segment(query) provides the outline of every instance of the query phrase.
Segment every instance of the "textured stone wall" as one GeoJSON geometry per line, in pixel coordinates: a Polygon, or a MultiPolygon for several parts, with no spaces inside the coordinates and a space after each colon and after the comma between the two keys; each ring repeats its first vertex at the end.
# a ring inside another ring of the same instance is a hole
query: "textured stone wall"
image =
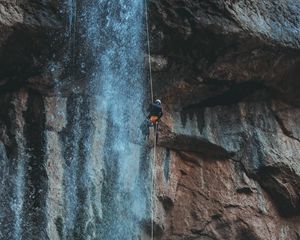
{"type": "MultiPolygon", "coordinates": [[[[213,0],[206,1],[186,0],[151,0],[149,5],[153,77],[155,95],[163,100],[165,113],[160,128],[156,162],[155,180],[156,202],[154,222],[156,239],[216,239],[295,240],[300,238],[300,178],[299,157],[300,141],[299,54],[299,15],[300,5],[297,1],[213,0]]],[[[79,57],[84,51],[88,70],[94,66],[88,57],[93,51],[88,48],[81,48],[74,52],[69,39],[75,34],[70,29],[73,20],[65,16],[70,16],[65,3],[58,1],[1,1],[0,6],[0,169],[0,239],[58,239],[99,239],[103,213],[101,200],[103,188],[109,192],[109,186],[103,186],[103,174],[107,172],[103,159],[103,149],[106,139],[107,123],[103,112],[95,111],[95,98],[85,92],[88,76],[71,66],[70,55],[79,57]]],[[[142,180],[149,178],[149,161],[154,157],[150,142],[141,152],[131,153],[140,156],[140,166],[135,166],[142,180]]],[[[145,219],[142,239],[149,239],[149,219],[145,219]]],[[[140,149],[140,143],[136,139],[132,142],[140,149]]],[[[84,7],[84,1],[78,7],[84,7]]],[[[77,42],[83,41],[77,36],[77,42]]]]}
{"type": "Polygon", "coordinates": [[[300,185],[299,164],[299,111],[298,83],[299,51],[299,20],[297,10],[300,6],[296,1],[158,1],[152,0],[150,7],[153,14],[151,18],[152,61],[155,80],[155,91],[165,104],[165,114],[161,128],[159,144],[161,148],[157,162],[158,224],[162,230],[161,239],[299,239],[299,189],[300,185]]]}

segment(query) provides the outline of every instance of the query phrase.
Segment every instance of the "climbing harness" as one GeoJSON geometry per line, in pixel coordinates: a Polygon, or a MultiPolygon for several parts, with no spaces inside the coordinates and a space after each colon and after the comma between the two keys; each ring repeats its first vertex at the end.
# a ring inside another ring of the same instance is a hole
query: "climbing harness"
{"type": "MultiPolygon", "coordinates": [[[[156,122],[154,128],[154,141],[153,156],[154,154],[153,160],[150,165],[151,171],[151,185],[150,189],[151,199],[151,239],[153,240],[154,238],[154,219],[156,211],[155,196],[156,196],[155,192],[156,186],[155,188],[156,164],[156,152],[157,138],[157,134],[158,122],[156,122]]],[[[144,0],[145,13],[146,25],[147,42],[148,54],[149,74],[150,85],[151,95],[151,102],[154,102],[153,87],[152,71],[151,64],[151,51],[150,47],[149,26],[149,18],[148,13],[147,0],[144,0]]]]}

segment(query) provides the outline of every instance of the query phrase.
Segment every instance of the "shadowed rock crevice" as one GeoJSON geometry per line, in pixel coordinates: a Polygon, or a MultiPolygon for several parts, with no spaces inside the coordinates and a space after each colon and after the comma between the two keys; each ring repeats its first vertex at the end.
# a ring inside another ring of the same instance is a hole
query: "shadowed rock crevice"
{"type": "Polygon", "coordinates": [[[15,96],[14,97],[13,91],[9,93],[4,94],[6,93],[1,94],[0,101],[1,106],[0,110],[1,128],[1,140],[5,145],[7,153],[9,159],[13,158],[13,155],[15,155],[17,150],[13,147],[16,146],[16,141],[15,137],[16,133],[12,130],[14,129],[13,124],[14,111],[13,106],[13,100],[15,96]]]}
{"type": "Polygon", "coordinates": [[[245,228],[241,228],[237,235],[236,239],[239,240],[245,240],[243,239],[252,240],[260,240],[253,231],[253,230],[245,228]]]}
{"type": "Polygon", "coordinates": [[[179,134],[172,132],[167,125],[161,123],[158,142],[157,145],[166,148],[178,151],[187,152],[192,152],[197,153],[204,156],[208,158],[219,159],[227,159],[233,156],[234,153],[226,151],[225,149],[215,144],[209,142],[207,139],[194,136],[191,136],[183,134],[179,134]]]}
{"type": "Polygon", "coordinates": [[[61,217],[59,217],[55,219],[55,223],[58,234],[60,239],[64,238],[63,237],[63,223],[64,225],[63,220],[61,217]]]}
{"type": "Polygon", "coordinates": [[[170,198],[167,196],[158,196],[159,201],[161,202],[165,211],[168,212],[172,209],[174,205],[174,201],[170,198]]]}
{"type": "Polygon", "coordinates": [[[26,151],[27,149],[28,158],[25,167],[25,185],[23,219],[23,232],[22,234],[24,238],[39,239],[43,239],[47,237],[45,230],[47,222],[45,213],[47,188],[47,174],[45,168],[45,112],[43,99],[41,95],[33,91],[29,91],[28,96],[28,107],[26,113],[24,114],[25,124],[25,135],[27,140],[26,151]]]}
{"type": "Polygon", "coordinates": [[[49,56],[50,52],[46,53],[43,49],[43,46],[50,44],[49,40],[45,41],[40,40],[46,37],[39,36],[37,32],[34,36],[33,34],[23,30],[24,31],[18,31],[11,35],[8,39],[4,46],[2,46],[0,53],[0,60],[1,68],[0,72],[3,83],[2,86],[3,91],[6,91],[10,89],[17,89],[26,84],[26,80],[30,77],[42,74],[43,68],[47,60],[47,53],[49,56]]]}
{"type": "Polygon", "coordinates": [[[156,237],[154,238],[160,240],[162,238],[164,229],[162,228],[164,227],[155,222],[152,223],[151,221],[144,221],[141,225],[148,236],[151,236],[153,232],[153,236],[156,237]]]}
{"type": "Polygon", "coordinates": [[[199,109],[207,107],[222,106],[230,105],[239,103],[240,102],[257,91],[265,88],[262,82],[260,81],[251,81],[247,82],[244,82],[236,84],[232,86],[227,90],[221,94],[207,99],[202,101],[202,102],[183,107],[183,112],[194,109],[199,109]]]}
{"type": "Polygon", "coordinates": [[[266,191],[271,195],[273,200],[277,206],[281,214],[286,217],[293,216],[298,216],[300,213],[300,176],[292,169],[286,165],[282,165],[278,164],[273,166],[268,166],[261,168],[257,174],[257,178],[259,182],[266,191]]]}

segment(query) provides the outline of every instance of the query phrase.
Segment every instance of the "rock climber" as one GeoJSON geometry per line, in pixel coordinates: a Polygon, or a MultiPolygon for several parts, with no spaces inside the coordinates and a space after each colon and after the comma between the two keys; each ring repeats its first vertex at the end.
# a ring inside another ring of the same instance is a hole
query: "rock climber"
{"type": "Polygon", "coordinates": [[[147,110],[149,112],[148,116],[147,120],[148,119],[151,125],[155,126],[159,121],[163,114],[161,103],[161,100],[157,99],[152,103],[151,103],[147,110]]]}
{"type": "Polygon", "coordinates": [[[161,100],[157,99],[154,102],[149,105],[148,110],[147,108],[148,113],[146,121],[142,124],[141,128],[143,135],[149,136],[149,129],[150,127],[154,127],[156,129],[158,124],[160,120],[163,115],[161,100]]]}

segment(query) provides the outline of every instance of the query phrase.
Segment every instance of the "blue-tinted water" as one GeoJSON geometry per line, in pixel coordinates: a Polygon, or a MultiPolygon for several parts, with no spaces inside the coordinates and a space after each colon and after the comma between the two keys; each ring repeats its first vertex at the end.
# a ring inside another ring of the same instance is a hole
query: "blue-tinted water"
{"type": "Polygon", "coordinates": [[[89,49],[93,49],[89,55],[89,62],[81,55],[82,62],[78,64],[82,71],[86,71],[87,65],[92,62],[92,68],[88,69],[90,76],[90,92],[96,95],[96,111],[100,112],[101,118],[105,118],[103,132],[105,141],[99,148],[99,154],[103,155],[104,167],[104,180],[101,200],[102,206],[102,218],[97,226],[97,239],[137,239],[140,232],[140,222],[146,218],[147,211],[146,206],[147,198],[144,185],[148,185],[147,180],[141,181],[140,165],[142,160],[142,144],[140,144],[140,132],[139,127],[144,118],[143,103],[146,97],[145,91],[146,81],[144,73],[145,69],[144,58],[144,8],[143,1],[129,0],[99,0],[86,4],[81,12],[76,14],[84,29],[81,35],[89,49]]]}

